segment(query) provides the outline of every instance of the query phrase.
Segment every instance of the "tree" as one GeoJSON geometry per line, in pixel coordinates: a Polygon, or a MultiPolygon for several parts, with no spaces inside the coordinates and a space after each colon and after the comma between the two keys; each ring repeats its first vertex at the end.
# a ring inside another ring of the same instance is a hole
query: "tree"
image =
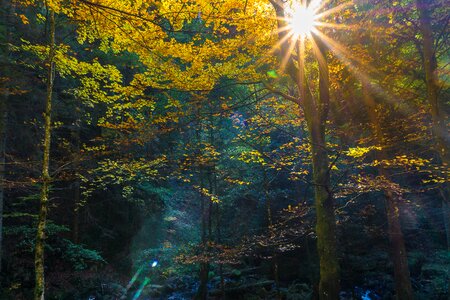
{"type": "MultiPolygon", "coordinates": [[[[316,45],[316,53],[319,69],[319,94],[316,100],[307,87],[304,62],[305,55],[304,50],[304,38],[300,37],[299,41],[290,41],[297,44],[297,68],[295,67],[293,59],[289,58],[286,68],[291,78],[297,85],[300,97],[298,101],[304,112],[310,136],[313,172],[313,181],[315,193],[316,225],[317,242],[320,261],[319,299],[337,299],[339,295],[339,264],[337,258],[336,224],[334,212],[334,202],[330,182],[330,171],[329,158],[325,138],[325,131],[329,106],[329,84],[326,46],[316,38],[312,40],[316,45]]],[[[279,43],[282,43],[281,60],[291,56],[288,46],[282,44],[288,42],[288,32],[284,31],[286,26],[286,13],[283,4],[277,1],[271,1],[278,19],[279,43]]]]}
{"type": "MultiPolygon", "coordinates": [[[[398,1],[389,4],[385,1],[349,3],[342,1],[323,1],[321,20],[310,35],[292,35],[290,2],[261,0],[117,2],[80,0],[75,2],[51,1],[48,6],[62,21],[58,33],[70,40],[68,44],[54,45],[54,64],[30,63],[29,58],[17,63],[49,73],[51,66],[60,78],[53,87],[56,94],[51,121],[60,125],[49,129],[52,143],[47,159],[47,198],[50,188],[55,205],[48,218],[48,226],[58,220],[64,223],[73,216],[73,241],[79,240],[106,252],[106,258],[112,263],[128,272],[131,260],[142,256],[141,263],[161,249],[168,261],[178,249],[189,262],[200,268],[197,299],[207,298],[209,275],[218,266],[222,275],[226,263],[256,252],[265,259],[280,260],[272,266],[281,268],[277,275],[283,276],[284,251],[294,251],[299,266],[303,263],[300,236],[307,241],[313,219],[307,208],[316,207],[316,232],[320,266],[319,297],[323,299],[339,298],[340,272],[338,257],[345,259],[356,253],[350,246],[351,237],[342,237],[343,255],[337,251],[337,234],[362,220],[352,216],[362,205],[343,192],[334,197],[341,186],[371,195],[362,200],[383,211],[376,199],[385,199],[387,214],[377,218],[388,224],[398,297],[408,299],[412,297],[403,233],[400,227],[401,211],[406,206],[402,199],[432,187],[421,180],[435,164],[423,158],[421,152],[428,141],[425,109],[415,92],[423,90],[418,82],[422,75],[414,48],[417,30],[405,21],[418,15],[401,15],[413,1],[398,1]],[[129,249],[134,237],[145,219],[151,210],[158,235],[141,255],[129,249]],[[78,216],[68,204],[74,201],[84,205],[78,227],[78,216]],[[67,192],[67,182],[75,182],[73,194],[67,192]],[[109,246],[111,241],[120,246],[120,251],[109,246]],[[184,255],[182,244],[194,255],[184,255]],[[80,106],[82,113],[74,115],[72,110],[80,106]],[[161,237],[167,226],[167,237],[162,244],[161,237]],[[49,157],[57,168],[48,169],[49,157]],[[409,192],[404,188],[416,179],[409,192]],[[314,197],[310,197],[309,187],[314,187],[314,197]],[[250,235],[247,241],[240,241],[243,235],[250,235]],[[400,25],[395,18],[405,18],[400,25]],[[335,211],[335,201],[342,205],[335,211]],[[79,118],[85,127],[78,127],[79,118]]],[[[23,40],[23,49],[48,62],[51,45],[39,46],[23,40]]],[[[48,18],[27,7],[28,16],[16,15],[24,22],[48,22],[48,18]]],[[[54,263],[53,246],[46,249],[46,274],[58,274],[54,263]]],[[[348,284],[348,265],[342,264],[343,287],[348,284]]],[[[297,276],[316,284],[316,275],[303,277],[298,267],[297,276]]],[[[164,276],[172,276],[176,272],[171,266],[164,270],[164,276]]],[[[46,277],[47,292],[52,293],[51,278],[46,277]]],[[[43,180],[27,179],[32,184],[46,182],[41,169],[43,180]]],[[[361,233],[361,240],[370,244],[373,240],[361,233]]],[[[40,2],[24,1],[25,5],[41,6],[40,2]]],[[[32,209],[27,209],[28,220],[33,220],[32,209]]],[[[18,214],[12,223],[26,220],[18,214]]],[[[30,84],[30,91],[45,90],[30,84]]],[[[11,149],[20,148],[20,141],[11,145],[11,149]]],[[[48,237],[45,244],[52,246],[54,241],[48,237]]],[[[443,163],[440,172],[447,174],[443,163]]],[[[385,250],[385,242],[378,242],[385,250]]]]}
{"type": "MultiPolygon", "coordinates": [[[[400,219],[400,213],[399,202],[401,199],[401,194],[387,185],[384,189],[386,211],[388,227],[388,235],[391,247],[391,254],[394,267],[394,277],[396,285],[397,298],[403,300],[414,299],[411,283],[406,250],[403,233],[401,228],[400,219]]],[[[373,126],[374,130],[373,134],[377,143],[380,148],[376,153],[377,160],[382,161],[388,158],[386,151],[388,145],[386,142],[386,136],[380,124],[382,122],[377,113],[376,104],[371,94],[367,83],[363,83],[362,91],[368,114],[373,126]]],[[[381,177],[389,182],[392,181],[390,173],[383,165],[378,165],[378,172],[381,177]]]]}
{"type": "Polygon", "coordinates": [[[49,7],[49,28],[50,28],[48,45],[49,49],[47,61],[47,67],[48,69],[46,83],[46,93],[44,120],[45,120],[44,131],[43,151],[42,172],[42,185],[40,199],[40,205],[38,222],[35,246],[35,287],[34,300],[43,300],[45,293],[44,260],[45,234],[48,210],[49,202],[49,195],[51,180],[49,171],[50,159],[51,135],[51,121],[53,88],[55,72],[55,61],[54,63],[56,45],[55,44],[55,12],[49,7]]]}
{"type": "MultiPolygon", "coordinates": [[[[264,32],[264,26],[274,31],[273,23],[264,21],[258,23],[257,19],[266,20],[272,13],[258,2],[246,3],[243,8],[241,3],[230,1],[221,6],[214,2],[182,3],[172,3],[168,12],[179,11],[174,15],[167,13],[168,7],[163,3],[151,8],[154,13],[151,17],[143,17],[143,11],[149,8],[119,4],[115,5],[80,1],[86,8],[85,18],[87,26],[81,27],[80,32],[83,37],[82,41],[93,38],[87,33],[88,26],[98,26],[102,24],[102,30],[96,31],[97,37],[116,51],[125,49],[136,52],[148,69],[145,73],[136,75],[134,79],[138,85],[147,85],[162,89],[175,88],[186,90],[210,90],[220,77],[237,78],[244,82],[247,78],[254,81],[265,77],[256,70],[265,64],[274,62],[271,58],[263,55],[251,65],[246,63],[254,60],[254,54],[259,53],[267,47],[264,43],[274,44],[271,36],[263,36],[262,46],[246,42],[252,39],[252,34],[260,34],[264,32]],[[186,23],[194,18],[192,11],[199,6],[212,17],[204,21],[203,29],[195,32],[188,44],[178,39],[176,32],[183,32],[186,23]],[[215,39],[201,36],[212,29],[223,34],[223,38],[215,39]],[[116,31],[116,22],[124,18],[129,26],[127,31],[116,31]],[[92,8],[100,14],[110,13],[110,18],[104,19],[92,18],[92,8]],[[251,8],[261,12],[252,19],[247,17],[247,11],[251,8]],[[204,70],[212,71],[218,67],[227,71],[223,74],[204,70]],[[231,12],[235,13],[235,21],[227,17],[231,12]],[[168,56],[173,58],[164,60],[154,58],[168,56]],[[243,75],[240,71],[244,64],[246,71],[243,75]],[[180,68],[180,61],[189,67],[180,68]],[[235,53],[238,48],[249,50],[235,53]],[[235,29],[233,34],[229,34],[233,25],[235,29]],[[166,70],[157,73],[153,70],[166,70]],[[223,18],[228,22],[219,22],[223,18]],[[148,49],[156,49],[149,53],[148,49]],[[164,42],[163,37],[169,37],[164,42]]],[[[306,88],[304,77],[304,67],[295,68],[294,60],[290,58],[287,68],[289,74],[298,87],[310,133],[313,157],[313,169],[316,199],[318,245],[320,250],[322,279],[319,287],[321,297],[333,299],[339,296],[339,269],[336,254],[336,243],[333,199],[330,187],[329,161],[325,143],[325,126],[327,118],[329,97],[328,82],[327,57],[324,44],[320,44],[316,53],[319,57],[319,76],[320,94],[317,100],[306,88]]],[[[280,33],[278,42],[284,43],[281,60],[292,55],[286,46],[286,33],[280,33]]],[[[278,18],[285,18],[284,6],[275,0],[271,2],[278,18]]],[[[285,25],[282,20],[278,20],[279,29],[285,25]]],[[[76,15],[83,15],[83,10],[78,10],[76,15]]],[[[302,55],[298,50],[298,58],[302,55]]]]}
{"type": "MultiPolygon", "coordinates": [[[[422,36],[422,63],[425,74],[425,79],[427,94],[427,99],[430,110],[432,121],[432,130],[436,145],[435,149],[439,156],[441,164],[447,169],[450,164],[450,142],[448,132],[448,122],[442,105],[439,100],[439,96],[441,88],[439,81],[437,57],[437,44],[433,35],[432,22],[432,11],[433,1],[428,2],[421,0],[416,0],[416,8],[419,13],[419,26],[422,36]]],[[[450,195],[448,182],[444,182],[443,186],[441,189],[443,215],[446,228],[447,248],[450,252],[450,195]]],[[[450,274],[448,278],[449,288],[449,300],[450,298],[450,274]]],[[[442,33],[448,37],[448,34],[442,33]]],[[[443,40],[447,39],[444,36],[443,40]]]]}
{"type": "MultiPolygon", "coordinates": [[[[0,88],[1,99],[0,100],[0,274],[2,269],[3,232],[3,219],[4,197],[5,160],[7,123],[7,117],[8,113],[7,108],[9,93],[10,93],[9,88],[6,83],[10,78],[4,77],[0,79],[2,85],[0,88]]],[[[2,9],[0,13],[2,20],[10,21],[10,3],[3,3],[7,1],[1,1],[2,9]]],[[[5,69],[8,62],[9,44],[3,47],[1,54],[1,62],[5,69]]],[[[0,24],[7,29],[3,32],[5,41],[9,41],[10,35],[9,24],[0,24]]]]}

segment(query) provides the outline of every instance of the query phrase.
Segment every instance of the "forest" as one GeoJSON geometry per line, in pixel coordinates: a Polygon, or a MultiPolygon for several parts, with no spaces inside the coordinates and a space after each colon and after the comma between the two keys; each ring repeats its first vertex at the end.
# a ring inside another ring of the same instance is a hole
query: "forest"
{"type": "Polygon", "coordinates": [[[167,300],[240,300],[363,299],[431,300],[450,299],[450,3],[446,0],[0,0],[0,299],[167,300]]]}

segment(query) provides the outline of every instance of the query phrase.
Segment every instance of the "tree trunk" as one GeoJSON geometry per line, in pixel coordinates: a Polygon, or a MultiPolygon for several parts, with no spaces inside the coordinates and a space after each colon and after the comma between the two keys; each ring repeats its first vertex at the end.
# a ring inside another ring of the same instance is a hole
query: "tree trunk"
{"type": "MultiPolygon", "coordinates": [[[[450,163],[450,138],[449,138],[445,115],[440,108],[438,96],[439,92],[439,86],[437,68],[437,61],[434,46],[434,41],[431,23],[431,13],[428,7],[430,1],[416,0],[416,7],[419,13],[419,24],[422,35],[423,59],[423,66],[425,73],[425,77],[427,92],[427,100],[430,108],[432,119],[432,125],[433,133],[436,143],[436,150],[443,165],[448,167],[450,163]]],[[[441,190],[443,215],[446,233],[447,245],[447,250],[450,251],[450,190],[449,186],[446,182],[441,190]]],[[[450,300],[450,270],[448,270],[448,297],[450,300]]]]}
{"type": "Polygon", "coordinates": [[[2,239],[3,233],[3,219],[4,197],[4,190],[5,168],[5,159],[6,137],[7,115],[7,109],[8,93],[5,91],[1,98],[0,103],[0,275],[2,268],[2,257],[3,237],[2,239]]]}
{"type": "MultiPolygon", "coordinates": [[[[328,161],[328,156],[325,149],[320,146],[325,144],[324,137],[320,134],[316,132],[317,136],[315,138],[311,137],[311,142],[313,166],[313,179],[315,187],[315,199],[316,219],[317,248],[320,260],[320,272],[319,295],[319,299],[339,299],[339,268],[336,251],[336,230],[334,208],[332,195],[329,188],[330,184],[328,170],[329,166],[328,161]]],[[[313,128],[312,132],[317,131],[313,128]]]]}
{"type": "MultiPolygon", "coordinates": [[[[390,246],[391,257],[394,267],[394,279],[396,287],[397,299],[400,300],[408,300],[414,298],[411,283],[406,250],[403,233],[402,234],[400,219],[400,210],[398,204],[398,195],[387,189],[384,191],[388,230],[388,235],[390,246]]],[[[380,125],[380,121],[376,112],[376,107],[374,99],[371,97],[367,83],[363,83],[363,95],[370,119],[374,127],[374,135],[377,142],[382,148],[381,150],[377,152],[377,160],[382,161],[387,157],[384,147],[386,146],[382,129],[380,125]]],[[[378,173],[386,179],[390,181],[390,174],[381,164],[378,168],[378,173]]]]}
{"type": "Polygon", "coordinates": [[[79,244],[80,220],[80,212],[81,208],[80,199],[80,180],[78,175],[80,164],[80,154],[81,156],[80,147],[81,142],[80,139],[81,123],[80,116],[80,108],[78,104],[76,106],[76,112],[77,116],[75,124],[75,129],[73,133],[75,141],[75,158],[73,170],[74,181],[72,186],[73,190],[73,209],[72,232],[72,240],[75,244],[79,244]]]}
{"type": "MultiPolygon", "coordinates": [[[[0,275],[2,270],[3,246],[3,223],[4,201],[5,160],[6,142],[7,133],[8,111],[8,101],[10,94],[10,89],[6,86],[4,87],[0,87],[0,109],[0,275]]],[[[12,17],[15,11],[14,6],[10,1],[0,1],[1,6],[5,7],[4,12],[0,17],[4,20],[6,28],[4,56],[2,63],[3,64],[2,68],[3,76],[7,77],[8,73],[8,67],[6,66],[9,62],[9,47],[8,43],[11,39],[12,17]]]]}
{"type": "Polygon", "coordinates": [[[431,23],[431,16],[428,6],[431,2],[422,0],[416,0],[416,6],[419,13],[420,29],[422,33],[423,59],[423,66],[425,73],[427,92],[427,98],[430,108],[432,119],[434,136],[436,140],[436,149],[439,154],[441,161],[444,165],[448,165],[450,161],[450,137],[449,137],[444,113],[441,111],[438,98],[439,88],[437,69],[437,63],[436,54],[434,48],[434,41],[431,23]]]}
{"type": "Polygon", "coordinates": [[[72,239],[73,243],[78,244],[79,242],[79,230],[80,208],[81,210],[80,201],[80,183],[78,179],[77,178],[73,185],[73,194],[74,192],[73,201],[73,208],[72,235],[72,239]]]}
{"type": "Polygon", "coordinates": [[[53,10],[50,9],[49,15],[50,31],[48,65],[47,84],[46,82],[47,92],[45,104],[44,123],[43,161],[42,170],[42,183],[40,199],[40,206],[39,211],[37,232],[35,244],[35,283],[34,300],[43,300],[45,292],[44,263],[45,233],[48,209],[49,195],[49,189],[51,180],[49,172],[49,167],[51,140],[51,115],[54,73],[55,37],[55,16],[53,10]]]}
{"type": "Polygon", "coordinates": [[[329,160],[325,138],[325,126],[328,115],[329,94],[328,73],[328,68],[326,54],[320,43],[316,42],[319,46],[318,60],[319,66],[319,98],[316,102],[311,94],[307,90],[306,79],[303,59],[305,56],[303,47],[298,41],[299,72],[298,83],[301,98],[304,104],[304,112],[310,135],[310,139],[313,169],[313,177],[316,217],[316,224],[317,246],[320,263],[319,299],[339,299],[340,284],[339,279],[339,265],[337,257],[336,223],[335,219],[334,204],[333,196],[330,187],[330,171],[329,160]]]}
{"type": "Polygon", "coordinates": [[[397,300],[410,300],[414,299],[414,295],[412,289],[405,245],[403,234],[401,228],[398,203],[398,197],[390,191],[385,191],[388,226],[388,234],[391,247],[391,255],[394,266],[394,279],[396,287],[397,300]]]}
{"type": "MultiPolygon", "coordinates": [[[[204,169],[203,162],[199,161],[198,166],[199,171],[200,191],[201,229],[201,233],[202,251],[207,251],[208,243],[207,227],[209,222],[208,221],[208,216],[206,212],[206,200],[203,194],[203,188],[205,187],[204,178],[204,169]]],[[[207,287],[209,271],[209,265],[208,261],[200,261],[199,280],[199,286],[196,294],[194,298],[196,300],[206,300],[208,291],[207,287]]],[[[197,143],[201,148],[201,140],[202,126],[200,114],[200,108],[198,108],[197,116],[198,120],[198,128],[196,131],[197,143]]],[[[202,153],[201,149],[199,155],[202,156],[202,153]]]]}
{"type": "Polygon", "coordinates": [[[311,93],[307,88],[304,64],[304,41],[301,36],[299,41],[295,41],[287,37],[289,31],[285,30],[286,22],[283,1],[269,0],[275,11],[277,17],[278,39],[281,43],[278,54],[281,61],[286,62],[285,71],[297,85],[300,93],[300,102],[305,116],[310,137],[313,171],[314,194],[316,211],[316,230],[320,270],[319,299],[339,299],[340,283],[339,266],[337,255],[336,222],[334,208],[334,201],[330,185],[329,159],[325,139],[325,127],[328,116],[329,96],[328,68],[325,47],[318,37],[313,37],[313,42],[318,45],[317,58],[319,65],[319,99],[315,101],[311,93]],[[297,43],[297,50],[298,64],[296,65],[290,51],[289,43],[297,43]]]}
{"type": "MultiPolygon", "coordinates": [[[[272,215],[271,201],[270,192],[269,194],[270,189],[266,171],[263,166],[262,173],[263,171],[263,187],[265,196],[266,204],[267,215],[268,225],[268,229],[270,237],[271,238],[275,237],[276,233],[274,231],[272,215]]],[[[277,290],[278,288],[279,290],[279,272],[278,258],[277,249],[273,249],[273,254],[272,252],[273,257],[272,260],[273,274],[277,290]]],[[[279,295],[276,296],[279,297],[279,295]]]]}
{"type": "Polygon", "coordinates": [[[194,299],[197,300],[206,300],[208,291],[207,287],[209,268],[209,264],[206,262],[200,264],[200,272],[199,274],[200,284],[194,299]]]}

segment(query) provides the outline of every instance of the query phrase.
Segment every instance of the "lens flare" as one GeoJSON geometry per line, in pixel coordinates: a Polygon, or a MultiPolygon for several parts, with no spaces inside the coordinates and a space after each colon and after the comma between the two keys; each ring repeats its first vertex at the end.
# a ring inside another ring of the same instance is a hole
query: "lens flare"
{"type": "Polygon", "coordinates": [[[295,38],[300,37],[304,38],[309,35],[313,31],[314,31],[317,24],[317,17],[315,9],[311,6],[307,6],[297,3],[295,3],[288,12],[288,18],[290,30],[295,38]]]}

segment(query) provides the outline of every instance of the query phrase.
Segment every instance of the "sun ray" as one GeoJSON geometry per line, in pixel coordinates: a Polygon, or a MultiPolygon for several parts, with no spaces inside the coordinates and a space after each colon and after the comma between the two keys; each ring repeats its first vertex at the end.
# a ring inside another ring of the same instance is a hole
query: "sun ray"
{"type": "MultiPolygon", "coordinates": [[[[288,31],[272,48],[269,52],[273,53],[291,39],[285,56],[284,54],[279,70],[283,71],[288,63],[294,52],[297,52],[297,60],[300,78],[305,76],[305,70],[302,66],[304,65],[306,40],[310,41],[313,52],[317,59],[319,64],[325,63],[325,59],[317,43],[319,40],[327,46],[349,69],[357,78],[363,82],[374,82],[361,69],[362,64],[367,67],[367,63],[362,61],[353,55],[343,46],[329,37],[317,28],[350,29],[356,29],[358,25],[351,25],[331,23],[319,20],[341,11],[353,5],[354,1],[349,1],[319,13],[325,6],[328,1],[312,0],[308,6],[305,1],[296,2],[288,8],[286,17],[281,19],[288,24],[278,29],[278,33],[288,31]],[[298,45],[296,51],[293,49],[298,45]]],[[[387,95],[379,86],[376,93],[387,95]]],[[[377,72],[370,65],[368,71],[377,72]]]]}
{"type": "Polygon", "coordinates": [[[295,42],[291,42],[289,46],[288,50],[284,56],[281,63],[280,67],[280,71],[284,71],[285,68],[290,58],[291,54],[293,51],[296,45],[296,43],[295,42]]]}
{"type": "Polygon", "coordinates": [[[323,9],[326,3],[326,1],[318,0],[312,0],[309,6],[313,11],[316,16],[318,12],[323,9]]]}
{"type": "MultiPolygon", "coordinates": [[[[314,55],[318,61],[318,63],[322,65],[326,64],[326,61],[324,56],[318,45],[317,46],[316,38],[312,38],[310,39],[314,55]]],[[[314,34],[314,35],[318,36],[319,31],[315,29],[314,34]]]]}
{"type": "Polygon", "coordinates": [[[344,9],[353,5],[354,5],[354,2],[352,1],[348,1],[337,6],[329,9],[317,14],[317,19],[323,19],[328,16],[332,14],[337,13],[344,9]]]}
{"type": "Polygon", "coordinates": [[[342,24],[323,22],[316,22],[316,27],[323,28],[342,29],[348,30],[346,29],[352,30],[361,28],[358,25],[354,24],[348,25],[350,24],[342,24]]]}
{"type": "Polygon", "coordinates": [[[286,8],[286,19],[290,30],[293,34],[295,38],[308,35],[316,26],[317,17],[315,9],[317,5],[317,1],[312,1],[314,6],[308,5],[304,2],[296,2],[292,4],[286,8]]]}
{"type": "MultiPolygon", "coordinates": [[[[364,62],[353,55],[343,46],[323,33],[319,31],[315,32],[318,36],[336,56],[339,60],[345,64],[349,71],[362,83],[366,84],[371,90],[384,99],[394,104],[397,98],[381,87],[379,83],[364,71],[362,71],[360,67],[364,65],[366,70],[372,71],[372,73],[380,73],[376,69],[372,67],[366,62],[364,62]]],[[[404,112],[408,113],[412,113],[413,111],[405,107],[403,107],[404,112]]]]}
{"type": "MultiPolygon", "coordinates": [[[[290,31],[292,29],[290,25],[288,25],[278,28],[276,32],[278,33],[286,31],[290,31]]],[[[282,20],[287,23],[288,23],[288,19],[286,18],[282,18],[284,19],[280,19],[282,20]]]]}
{"type": "Polygon", "coordinates": [[[367,70],[373,73],[378,73],[378,71],[369,64],[356,56],[351,54],[348,49],[347,49],[341,44],[331,38],[321,31],[317,31],[316,33],[321,40],[327,45],[330,50],[338,56],[341,61],[354,68],[358,68],[355,62],[361,65],[364,65],[367,70]]]}
{"type": "MultiPolygon", "coordinates": [[[[328,9],[324,9],[329,1],[312,0],[309,5],[303,0],[299,0],[287,8],[286,13],[286,17],[281,20],[287,24],[279,29],[277,33],[288,31],[272,50],[276,49],[291,39],[286,55],[282,59],[280,68],[283,72],[291,57],[297,52],[298,75],[300,80],[304,78],[299,91],[304,97],[307,90],[312,95],[313,88],[309,85],[312,83],[305,79],[306,75],[306,70],[304,69],[305,57],[305,47],[307,40],[310,44],[313,52],[319,64],[322,64],[326,62],[319,48],[318,42],[323,43],[346,67],[355,77],[359,81],[369,87],[372,92],[390,102],[396,101],[397,97],[394,97],[390,92],[385,90],[378,81],[374,79],[381,75],[379,71],[370,64],[352,53],[344,46],[325,34],[321,29],[346,30],[358,30],[361,28],[356,24],[343,24],[328,22],[332,15],[335,15],[343,10],[351,7],[355,2],[351,0],[334,7],[328,9]],[[298,45],[297,49],[294,48],[298,45]]],[[[404,111],[407,112],[412,108],[402,106],[404,111]]]]}

